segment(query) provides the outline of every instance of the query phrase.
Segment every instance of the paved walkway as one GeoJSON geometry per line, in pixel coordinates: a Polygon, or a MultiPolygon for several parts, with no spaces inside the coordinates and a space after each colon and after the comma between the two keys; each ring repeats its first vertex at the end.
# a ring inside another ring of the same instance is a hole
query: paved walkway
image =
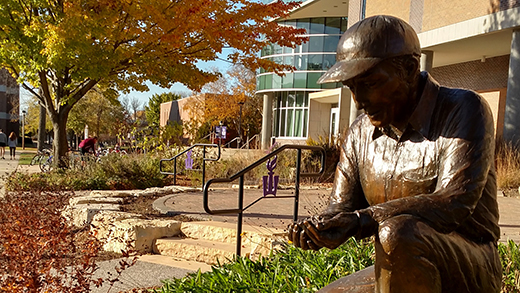
{"type": "MultiPolygon", "coordinates": [[[[262,227],[262,229],[285,229],[292,220],[294,202],[294,198],[263,198],[256,204],[244,212],[244,224],[262,227]]],[[[164,212],[168,211],[175,214],[181,214],[199,219],[203,219],[236,223],[237,219],[236,215],[209,215],[203,210],[202,192],[169,195],[159,200],[154,204],[164,212]]],[[[520,198],[505,197],[499,192],[498,200],[500,213],[501,243],[511,239],[520,244],[520,198]]],[[[299,218],[304,218],[321,212],[325,207],[330,190],[317,190],[301,189],[300,194],[299,218]]],[[[209,202],[210,209],[232,209],[237,207],[238,189],[216,189],[210,193],[209,202]]],[[[263,196],[261,189],[244,189],[244,206],[263,196]]],[[[294,189],[278,191],[278,197],[294,195],[294,189]]]]}

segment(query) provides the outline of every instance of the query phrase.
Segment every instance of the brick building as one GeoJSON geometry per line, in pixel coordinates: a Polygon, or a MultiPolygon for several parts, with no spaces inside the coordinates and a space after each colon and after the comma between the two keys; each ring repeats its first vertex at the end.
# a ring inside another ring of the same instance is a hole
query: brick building
{"type": "Polygon", "coordinates": [[[19,99],[19,86],[16,81],[9,73],[6,69],[0,68],[0,127],[8,136],[11,132],[15,132],[19,137],[19,126],[18,119],[19,115],[18,111],[19,99]]]}
{"type": "Polygon", "coordinates": [[[333,90],[315,84],[316,78],[327,70],[335,51],[331,51],[332,43],[345,29],[363,18],[379,14],[393,15],[403,19],[411,24],[418,34],[422,49],[421,69],[429,71],[439,83],[446,86],[472,89],[483,95],[489,103],[493,111],[497,136],[510,141],[520,142],[520,17],[520,0],[397,0],[393,1],[381,0],[307,0],[287,18],[279,21],[284,24],[307,28],[310,39],[308,43],[295,49],[285,48],[269,49],[262,53],[263,57],[295,65],[298,70],[283,77],[274,77],[273,73],[263,72],[258,73],[257,93],[263,96],[264,106],[262,145],[265,149],[275,141],[283,143],[304,143],[308,137],[331,136],[348,127],[358,114],[352,102],[349,89],[336,85],[333,90]],[[306,66],[299,66],[302,59],[306,60],[306,66]],[[304,72],[306,84],[302,82],[304,72]]]}

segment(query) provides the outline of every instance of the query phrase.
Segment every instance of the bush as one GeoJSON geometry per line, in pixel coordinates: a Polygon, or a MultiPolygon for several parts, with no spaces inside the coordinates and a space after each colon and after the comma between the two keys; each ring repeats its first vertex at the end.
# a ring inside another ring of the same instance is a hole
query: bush
{"type": "MultiPolygon", "coordinates": [[[[0,291],[5,292],[90,292],[90,288],[101,285],[106,280],[96,279],[93,275],[97,269],[96,258],[101,250],[102,244],[87,230],[78,230],[69,225],[61,214],[72,193],[57,189],[41,188],[36,192],[21,192],[9,193],[0,200],[0,260],[0,291]]],[[[119,272],[129,264],[124,261],[115,269],[119,272]]],[[[113,280],[107,280],[113,285],[117,277],[113,280]]]]}
{"type": "Polygon", "coordinates": [[[252,261],[246,258],[238,257],[231,263],[213,267],[211,272],[191,274],[184,278],[164,281],[163,287],[154,291],[163,293],[180,292],[293,292],[314,292],[338,278],[369,266],[373,264],[374,249],[372,244],[367,242],[359,242],[351,239],[337,249],[333,250],[323,249],[317,252],[311,251],[304,251],[291,245],[284,246],[282,251],[257,261],[252,261]]]}
{"type": "Polygon", "coordinates": [[[166,177],[159,172],[159,164],[160,156],[156,154],[131,154],[123,156],[112,154],[101,158],[100,162],[89,162],[83,167],[67,169],[55,169],[48,173],[36,173],[32,174],[18,173],[14,173],[7,179],[7,186],[8,190],[19,190],[24,191],[37,190],[42,186],[46,186],[68,190],[127,189],[142,189],[151,187],[164,186],[172,183],[171,177],[166,177]]]}
{"type": "Polygon", "coordinates": [[[496,153],[497,185],[502,189],[518,188],[520,185],[520,151],[518,147],[513,145],[512,143],[508,143],[502,140],[498,141],[497,140],[496,153]]]}

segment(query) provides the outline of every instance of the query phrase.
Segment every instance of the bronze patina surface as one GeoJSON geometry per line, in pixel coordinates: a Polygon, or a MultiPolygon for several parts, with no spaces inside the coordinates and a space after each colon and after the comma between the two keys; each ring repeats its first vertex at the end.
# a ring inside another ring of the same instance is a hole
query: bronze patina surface
{"type": "Polygon", "coordinates": [[[499,237],[497,195],[494,162],[494,131],[492,114],[485,100],[473,91],[441,87],[428,73],[419,71],[420,46],[416,34],[405,21],[390,16],[374,16],[361,21],[348,29],[342,37],[338,46],[337,63],[321,78],[319,82],[341,82],[349,87],[358,108],[365,111],[350,127],[342,146],[329,207],[321,214],[289,226],[289,238],[295,245],[304,249],[335,248],[351,237],[361,238],[375,236],[376,260],[374,272],[376,292],[499,292],[501,283],[501,266],[496,246],[499,237]]]}

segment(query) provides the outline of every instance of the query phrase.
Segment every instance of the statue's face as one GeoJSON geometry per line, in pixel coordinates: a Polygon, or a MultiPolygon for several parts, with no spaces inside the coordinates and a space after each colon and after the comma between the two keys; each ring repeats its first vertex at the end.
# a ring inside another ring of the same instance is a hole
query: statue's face
{"type": "Polygon", "coordinates": [[[348,86],[353,94],[353,98],[358,109],[364,110],[373,125],[377,127],[384,127],[390,124],[399,127],[406,123],[413,109],[412,94],[410,90],[411,84],[404,76],[407,74],[401,74],[396,67],[392,64],[389,59],[380,63],[368,71],[349,80],[343,82],[343,84],[348,86]]]}

